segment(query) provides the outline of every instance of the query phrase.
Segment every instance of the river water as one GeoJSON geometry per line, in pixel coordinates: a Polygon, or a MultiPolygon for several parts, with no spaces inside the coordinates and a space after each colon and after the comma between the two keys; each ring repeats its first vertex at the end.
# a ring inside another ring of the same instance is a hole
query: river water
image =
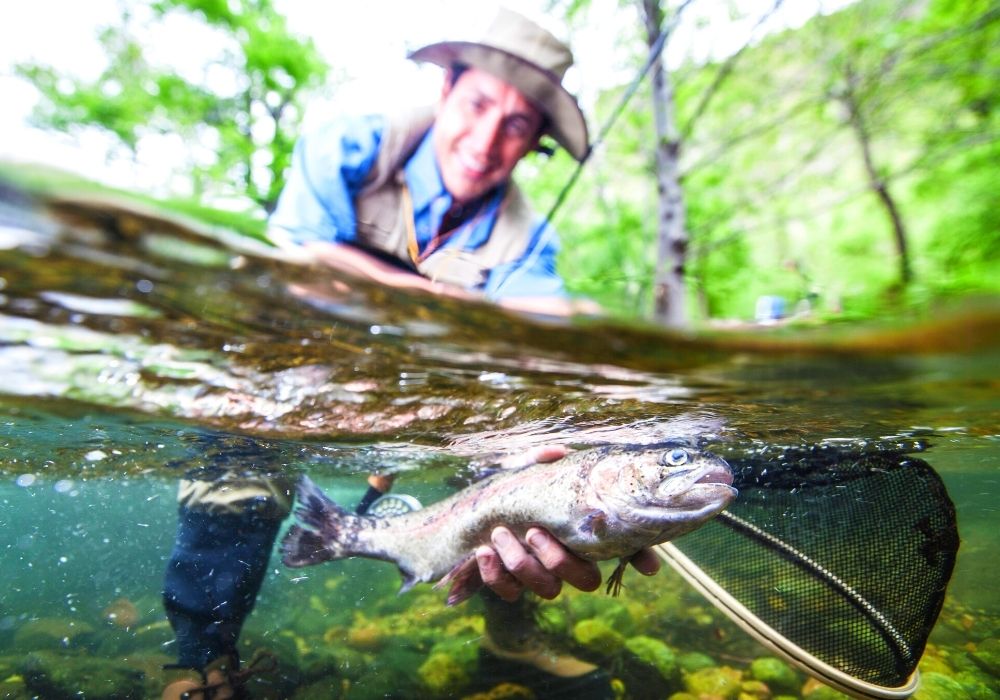
{"type": "MultiPolygon", "coordinates": [[[[358,500],[371,470],[397,473],[396,489],[429,502],[453,492],[453,479],[471,460],[487,460],[542,444],[588,445],[694,439],[733,460],[782,448],[890,449],[920,456],[940,475],[956,508],[961,546],[945,603],[921,663],[921,698],[1000,698],[1000,594],[995,584],[1000,466],[1000,318],[992,308],[950,314],[916,326],[873,329],[674,334],[649,326],[595,319],[568,322],[511,315],[492,307],[377,288],[284,261],[246,239],[112,199],[64,192],[32,198],[0,187],[0,588],[0,697],[157,697],[161,665],[172,660],[174,642],[159,597],[176,524],[176,482],[190,468],[238,463],[287,474],[307,474],[342,503],[358,500]]],[[[483,621],[475,602],[447,609],[443,593],[426,586],[397,597],[398,576],[390,564],[357,559],[291,571],[275,557],[243,639],[246,657],[265,645],[278,655],[279,669],[253,686],[254,697],[468,697],[492,686],[495,697],[529,697],[495,689],[503,678],[483,678],[475,662],[483,621]]],[[[770,655],[667,568],[655,577],[627,576],[624,597],[566,592],[539,612],[552,636],[611,674],[622,697],[664,697],[712,682],[711,697],[834,697],[798,672],[783,680],[752,669],[755,660],[770,655]],[[636,663],[636,638],[658,641],[661,665],[636,663]],[[602,622],[600,642],[586,635],[585,620],[602,622]]],[[[896,574],[875,557],[867,565],[889,580],[896,574]]]]}

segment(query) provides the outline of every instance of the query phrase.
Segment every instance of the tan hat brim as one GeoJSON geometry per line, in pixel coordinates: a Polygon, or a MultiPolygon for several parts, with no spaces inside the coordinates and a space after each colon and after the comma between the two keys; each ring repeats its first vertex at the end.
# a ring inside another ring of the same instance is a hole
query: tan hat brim
{"type": "Polygon", "coordinates": [[[578,161],[583,161],[588,151],[588,133],[585,119],[575,98],[561,86],[559,79],[553,74],[528,61],[497,47],[471,42],[449,41],[428,45],[411,53],[408,58],[420,62],[428,62],[448,68],[455,64],[464,64],[486,71],[512,85],[548,117],[550,123],[549,130],[554,139],[561,145],[578,161]]]}

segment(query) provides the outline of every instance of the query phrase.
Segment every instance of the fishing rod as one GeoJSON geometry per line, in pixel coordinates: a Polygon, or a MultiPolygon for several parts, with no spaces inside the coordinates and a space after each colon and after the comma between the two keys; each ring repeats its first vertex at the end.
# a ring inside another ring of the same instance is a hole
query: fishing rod
{"type": "Polygon", "coordinates": [[[591,155],[605,140],[613,125],[617,120],[665,48],[666,40],[676,27],[679,22],[680,16],[686,6],[694,0],[687,0],[673,15],[671,21],[659,34],[651,48],[646,61],[636,77],[623,94],[619,102],[578,164],[557,197],[544,219],[546,223],[551,222],[554,216],[564,201],[569,191],[575,183],[591,155]]]}

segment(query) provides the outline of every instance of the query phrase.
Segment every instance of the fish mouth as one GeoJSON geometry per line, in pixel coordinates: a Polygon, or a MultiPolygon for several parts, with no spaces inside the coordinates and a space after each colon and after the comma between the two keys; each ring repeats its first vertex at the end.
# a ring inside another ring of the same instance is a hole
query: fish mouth
{"type": "Polygon", "coordinates": [[[728,501],[734,498],[737,492],[733,485],[733,475],[727,464],[721,464],[698,465],[700,466],[674,474],[662,483],[657,492],[657,497],[665,504],[669,503],[673,507],[690,507],[702,502],[707,503],[714,503],[719,500],[728,501]]]}
{"type": "Polygon", "coordinates": [[[733,482],[733,475],[730,469],[719,467],[705,467],[705,473],[693,482],[695,484],[720,484],[732,486],[733,482]]]}

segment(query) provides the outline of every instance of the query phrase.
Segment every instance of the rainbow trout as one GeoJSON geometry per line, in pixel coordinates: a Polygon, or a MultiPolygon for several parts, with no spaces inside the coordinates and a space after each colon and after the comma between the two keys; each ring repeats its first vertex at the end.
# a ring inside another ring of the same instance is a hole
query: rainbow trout
{"type": "Polygon", "coordinates": [[[468,598],[482,585],[473,551],[481,544],[488,544],[493,527],[504,524],[521,540],[532,525],[546,529],[578,556],[595,562],[619,557],[620,564],[609,580],[609,590],[617,591],[627,562],[637,551],[691,532],[725,508],[736,495],[729,466],[718,456],[676,444],[645,446],[608,446],[573,452],[555,461],[502,470],[424,509],[389,518],[364,517],[347,512],[323,494],[311,480],[303,477],[298,488],[297,524],[292,526],[281,545],[285,565],[301,567],[357,555],[396,563],[403,577],[401,594],[420,582],[437,581],[436,588],[452,583],[448,604],[456,604],[468,598]]]}

